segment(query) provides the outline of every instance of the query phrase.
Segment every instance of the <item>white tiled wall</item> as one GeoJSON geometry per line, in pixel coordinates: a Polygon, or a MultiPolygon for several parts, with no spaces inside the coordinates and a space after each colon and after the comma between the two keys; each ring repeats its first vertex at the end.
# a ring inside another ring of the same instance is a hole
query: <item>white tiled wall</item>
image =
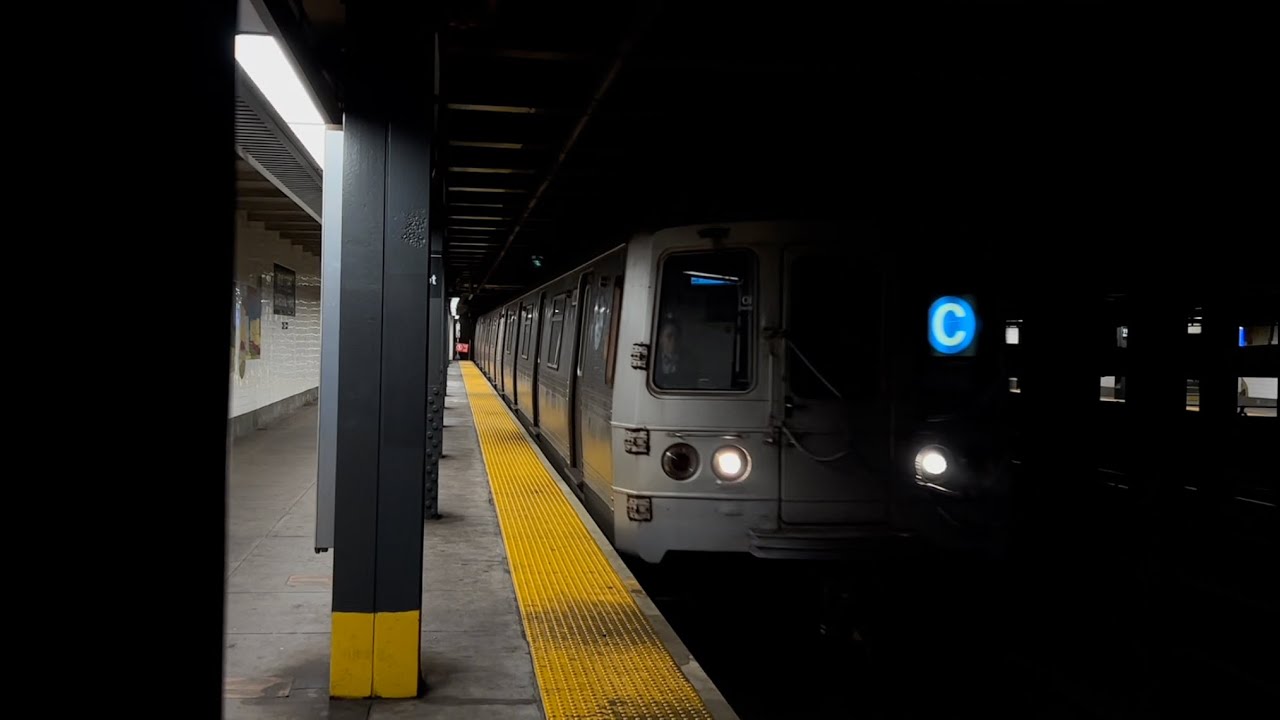
{"type": "Polygon", "coordinates": [[[232,352],[232,387],[229,417],[238,416],[318,386],[320,355],[320,263],[318,258],[281,239],[278,233],[264,230],[262,223],[248,221],[244,212],[237,210],[236,229],[236,318],[246,297],[245,287],[256,280],[259,284],[262,309],[261,358],[246,360],[243,378],[239,370],[239,358],[228,344],[228,350],[232,352]],[[276,317],[273,312],[273,267],[277,262],[296,272],[296,304],[294,317],[276,317]],[[282,322],[287,322],[288,328],[282,328],[282,322]]]}

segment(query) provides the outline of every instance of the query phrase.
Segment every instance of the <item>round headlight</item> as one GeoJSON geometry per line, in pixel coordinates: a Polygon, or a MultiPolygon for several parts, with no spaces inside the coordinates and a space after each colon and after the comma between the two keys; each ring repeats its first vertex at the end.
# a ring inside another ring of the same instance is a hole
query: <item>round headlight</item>
{"type": "Polygon", "coordinates": [[[742,448],[735,446],[725,446],[716,450],[713,455],[712,464],[713,473],[722,481],[729,482],[741,480],[746,476],[750,468],[750,462],[749,455],[742,448]]]}
{"type": "Polygon", "coordinates": [[[699,457],[695,448],[685,443],[677,443],[667,448],[663,453],[661,462],[664,472],[670,477],[677,480],[686,480],[690,478],[696,473],[699,463],[699,457]]]}
{"type": "Polygon", "coordinates": [[[918,479],[932,481],[940,480],[946,476],[950,467],[947,451],[943,447],[935,445],[923,447],[917,454],[915,460],[915,472],[918,479]]]}

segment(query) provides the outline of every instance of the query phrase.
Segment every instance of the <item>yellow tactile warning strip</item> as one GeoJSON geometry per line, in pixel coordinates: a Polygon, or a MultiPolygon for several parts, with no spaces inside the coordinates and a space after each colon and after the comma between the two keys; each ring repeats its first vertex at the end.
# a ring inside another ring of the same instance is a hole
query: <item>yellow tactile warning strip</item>
{"type": "Polygon", "coordinates": [[[712,718],[699,696],[671,657],[617,575],[536,454],[531,443],[474,363],[464,362],[462,371],[487,469],[517,595],[548,720],[600,718],[659,719],[712,718]]]}

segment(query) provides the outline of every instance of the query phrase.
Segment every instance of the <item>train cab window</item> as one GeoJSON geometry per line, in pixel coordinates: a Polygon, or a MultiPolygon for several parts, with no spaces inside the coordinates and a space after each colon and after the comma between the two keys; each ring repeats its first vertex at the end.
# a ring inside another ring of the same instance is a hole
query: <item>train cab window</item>
{"type": "Polygon", "coordinates": [[[565,315],[565,307],[567,294],[562,294],[553,298],[551,305],[549,323],[549,337],[547,353],[547,364],[550,369],[558,369],[560,357],[565,315]]]}
{"type": "Polygon", "coordinates": [[[654,324],[655,337],[651,359],[653,385],[661,390],[742,391],[750,388],[752,381],[752,351],[754,344],[754,308],[756,257],[750,250],[734,249],[672,254],[662,264],[658,318],[654,324]]]}

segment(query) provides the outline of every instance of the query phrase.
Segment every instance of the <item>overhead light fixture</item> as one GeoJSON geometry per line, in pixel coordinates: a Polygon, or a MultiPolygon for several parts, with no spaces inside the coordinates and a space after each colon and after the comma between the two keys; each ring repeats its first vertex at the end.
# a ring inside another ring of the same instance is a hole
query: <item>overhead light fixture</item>
{"type": "Polygon", "coordinates": [[[262,34],[242,34],[235,37],[235,59],[275,111],[298,139],[317,166],[324,169],[325,122],[306,84],[299,75],[274,36],[262,34]]]}

